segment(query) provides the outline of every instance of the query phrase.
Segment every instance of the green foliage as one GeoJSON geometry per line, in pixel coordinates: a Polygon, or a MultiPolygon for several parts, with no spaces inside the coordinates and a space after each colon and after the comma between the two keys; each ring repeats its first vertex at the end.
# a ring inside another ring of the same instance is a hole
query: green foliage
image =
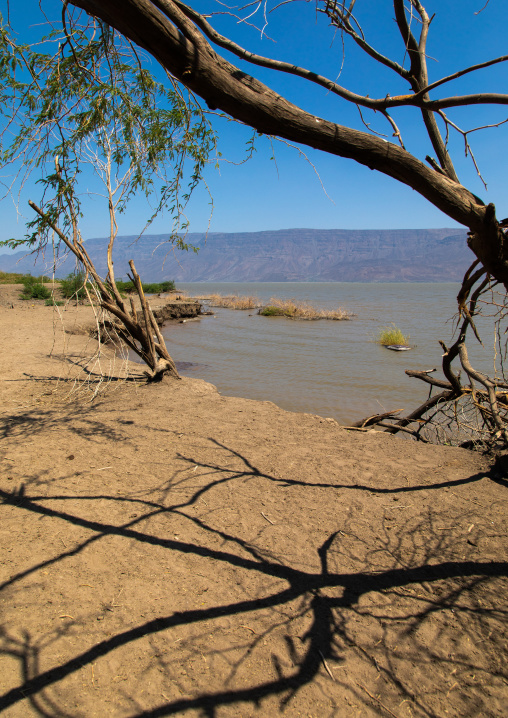
{"type": "Polygon", "coordinates": [[[22,280],[24,287],[20,295],[21,300],[38,299],[46,300],[51,298],[51,292],[45,287],[40,278],[33,277],[29,275],[25,275],[22,280]]]}
{"type": "Polygon", "coordinates": [[[143,290],[145,294],[151,294],[166,293],[175,290],[175,285],[172,280],[168,280],[160,283],[142,283],[143,290]]]}
{"type": "Polygon", "coordinates": [[[380,328],[377,338],[377,342],[383,346],[398,345],[407,345],[410,339],[410,335],[404,335],[400,329],[393,324],[391,326],[380,328]]]}
{"type": "Polygon", "coordinates": [[[61,294],[67,299],[75,298],[76,299],[81,299],[87,296],[85,285],[85,276],[84,272],[70,273],[66,278],[60,281],[61,294]]]}
{"type": "Polygon", "coordinates": [[[122,294],[127,294],[131,293],[136,291],[135,290],[134,284],[131,280],[126,282],[118,279],[115,281],[118,291],[122,294]]]}
{"type": "Polygon", "coordinates": [[[60,300],[55,300],[52,298],[48,299],[46,299],[45,304],[45,306],[63,306],[64,304],[64,302],[60,300]]]}
{"type": "MultiPolygon", "coordinates": [[[[171,280],[167,280],[160,283],[142,283],[143,292],[146,294],[155,294],[171,292],[175,290],[175,283],[171,280]]],[[[134,293],[136,290],[132,281],[125,282],[120,280],[116,280],[117,289],[122,293],[134,293]]]]}
{"type": "Polygon", "coordinates": [[[106,171],[117,180],[129,173],[120,193],[115,198],[115,210],[122,212],[133,194],[155,195],[154,210],[146,225],[163,209],[171,215],[173,242],[181,248],[188,247],[177,231],[187,227],[183,212],[192,192],[199,182],[215,140],[210,124],[192,95],[170,78],[166,87],[143,68],[131,43],[101,22],[75,9],[66,13],[68,27],[57,28],[32,46],[17,43],[9,25],[0,25],[0,101],[2,105],[2,141],[0,163],[15,171],[21,166],[20,184],[35,170],[40,177],[42,198],[38,203],[45,213],[28,224],[29,232],[24,240],[12,239],[0,243],[13,248],[21,245],[40,248],[50,239],[51,225],[56,226],[67,236],[74,236],[81,214],[82,193],[77,189],[84,165],[91,164],[104,180],[106,171]]]}

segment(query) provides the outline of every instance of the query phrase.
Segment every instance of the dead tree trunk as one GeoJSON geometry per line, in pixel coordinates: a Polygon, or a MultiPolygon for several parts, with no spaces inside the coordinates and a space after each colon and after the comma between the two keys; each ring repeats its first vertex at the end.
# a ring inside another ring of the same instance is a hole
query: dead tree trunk
{"type": "MultiPolygon", "coordinates": [[[[34,202],[29,201],[30,206],[42,217],[75,256],[85,272],[85,284],[89,277],[93,282],[100,298],[99,303],[101,307],[121,323],[114,324],[118,335],[149,367],[150,372],[146,372],[149,381],[159,381],[166,373],[176,378],[180,378],[176,366],[169,353],[162,335],[144,294],[140,278],[136,271],[133,261],[128,262],[131,268],[133,282],[140,301],[143,319],[139,319],[133,300],[130,300],[130,311],[127,307],[117,287],[112,271],[104,282],[97,272],[93,263],[84,246],[76,226],[74,226],[74,235],[71,240],[54,224],[34,202]]],[[[108,255],[108,264],[111,265],[111,259],[108,255]]]]}

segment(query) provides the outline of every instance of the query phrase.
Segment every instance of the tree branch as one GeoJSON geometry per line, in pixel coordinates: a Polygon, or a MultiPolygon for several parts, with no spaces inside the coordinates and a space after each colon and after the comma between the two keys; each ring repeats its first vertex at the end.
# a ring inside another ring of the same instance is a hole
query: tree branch
{"type": "Polygon", "coordinates": [[[415,189],[452,218],[465,225],[482,230],[485,208],[479,199],[463,187],[440,175],[400,147],[363,132],[342,126],[310,114],[286,100],[262,83],[243,72],[216,54],[194,25],[171,0],[157,0],[157,5],[164,9],[165,17],[151,0],[72,0],[74,4],[101,18],[150,52],[174,75],[205,100],[264,134],[274,134],[339,156],[351,158],[371,168],[382,172],[415,189]]]}
{"type": "MultiPolygon", "coordinates": [[[[488,271],[497,279],[508,284],[508,250],[505,246],[505,236],[498,228],[494,208],[488,210],[480,199],[459,184],[429,167],[401,147],[361,131],[343,126],[309,113],[286,99],[217,54],[196,25],[173,0],[71,0],[71,4],[83,9],[107,23],[152,54],[169,72],[212,106],[218,108],[261,133],[276,136],[342,157],[352,159],[370,168],[381,172],[412,188],[454,220],[470,228],[472,233],[471,246],[488,271]]],[[[434,109],[433,103],[421,99],[424,108],[434,109]]],[[[441,151],[439,158],[441,166],[446,165],[441,151]]],[[[403,96],[398,104],[407,104],[407,98],[403,96]]],[[[425,88],[426,82],[414,89],[419,91],[425,88]]]]}

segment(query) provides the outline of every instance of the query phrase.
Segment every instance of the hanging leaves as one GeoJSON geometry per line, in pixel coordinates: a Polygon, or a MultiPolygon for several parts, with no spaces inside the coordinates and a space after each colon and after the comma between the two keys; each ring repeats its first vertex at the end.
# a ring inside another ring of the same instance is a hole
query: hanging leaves
{"type": "Polygon", "coordinates": [[[93,155],[100,159],[111,156],[118,174],[129,167],[128,185],[116,210],[123,211],[132,195],[156,196],[155,207],[147,225],[163,210],[170,209],[172,236],[186,225],[183,213],[193,191],[202,179],[202,173],[215,143],[215,138],[209,122],[192,94],[181,88],[171,76],[161,82],[142,65],[137,51],[130,42],[100,21],[73,9],[71,16],[64,14],[62,27],[52,30],[36,45],[18,44],[9,25],[0,26],[0,97],[2,121],[0,156],[3,167],[10,167],[14,178],[10,187],[21,186],[36,170],[42,190],[41,205],[48,220],[38,217],[29,224],[29,233],[24,240],[8,240],[11,247],[24,243],[39,248],[44,245],[48,224],[59,224],[65,233],[71,229],[72,219],[66,209],[70,198],[79,217],[83,188],[78,185],[83,167],[93,155]],[[55,160],[61,171],[55,171],[55,160]]]}

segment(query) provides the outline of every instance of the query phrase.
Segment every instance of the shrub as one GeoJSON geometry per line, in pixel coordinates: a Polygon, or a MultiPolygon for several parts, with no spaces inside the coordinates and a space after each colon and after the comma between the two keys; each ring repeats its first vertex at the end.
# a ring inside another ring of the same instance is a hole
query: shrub
{"type": "Polygon", "coordinates": [[[142,283],[143,290],[145,294],[153,294],[166,293],[174,290],[175,286],[174,281],[169,280],[158,283],[150,283],[146,284],[142,283]]]}
{"type": "Polygon", "coordinates": [[[133,282],[129,281],[126,282],[121,280],[116,280],[116,285],[118,290],[121,294],[133,292],[135,291],[135,288],[133,282]]]}
{"type": "Polygon", "coordinates": [[[50,298],[45,300],[45,306],[63,306],[64,304],[64,302],[55,300],[52,298],[50,298]]]}
{"type": "Polygon", "coordinates": [[[73,299],[71,298],[81,299],[86,296],[85,281],[85,275],[83,272],[71,273],[64,279],[60,281],[61,294],[67,299],[73,299]]]}
{"type": "MultiPolygon", "coordinates": [[[[159,283],[142,283],[143,292],[146,294],[155,294],[171,292],[175,290],[175,283],[171,280],[167,280],[159,283]]],[[[117,280],[116,283],[118,290],[122,293],[134,293],[136,290],[132,281],[127,281],[117,280]]]]}
{"type": "Polygon", "coordinates": [[[404,335],[399,328],[392,324],[390,327],[382,327],[379,331],[377,339],[378,343],[384,346],[397,345],[407,345],[410,339],[410,335],[404,335]]]}
{"type": "Polygon", "coordinates": [[[40,299],[46,300],[51,298],[51,292],[47,289],[42,282],[42,278],[37,278],[30,275],[25,275],[21,280],[24,287],[20,295],[21,300],[40,299]]]}

